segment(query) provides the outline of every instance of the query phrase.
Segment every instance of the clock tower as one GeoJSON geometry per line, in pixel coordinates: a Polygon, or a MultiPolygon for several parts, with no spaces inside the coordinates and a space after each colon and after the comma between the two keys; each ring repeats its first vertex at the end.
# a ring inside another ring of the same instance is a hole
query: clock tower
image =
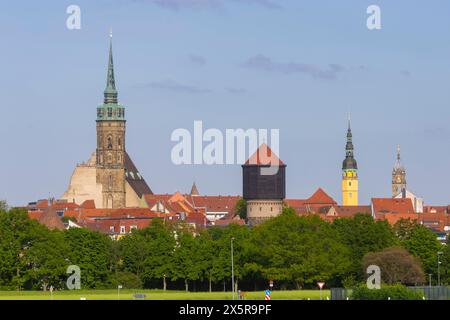
{"type": "Polygon", "coordinates": [[[343,162],[342,171],[342,200],[343,206],[358,206],[358,184],[357,163],[354,157],[354,147],[352,141],[352,133],[350,123],[350,119],[348,122],[347,140],[346,147],[346,157],[343,162]]]}
{"type": "Polygon", "coordinates": [[[400,152],[400,146],[398,146],[397,149],[397,159],[393,169],[392,176],[392,197],[395,197],[406,189],[406,171],[404,166],[401,161],[400,152]]]}

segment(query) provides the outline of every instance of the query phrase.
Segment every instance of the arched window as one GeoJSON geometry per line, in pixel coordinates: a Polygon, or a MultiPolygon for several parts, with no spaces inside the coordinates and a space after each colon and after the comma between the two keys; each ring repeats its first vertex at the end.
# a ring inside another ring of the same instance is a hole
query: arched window
{"type": "Polygon", "coordinates": [[[119,136],[118,141],[118,147],[120,150],[122,146],[121,142],[121,139],[119,136]]]}
{"type": "Polygon", "coordinates": [[[108,149],[112,149],[112,137],[110,136],[109,135],[108,140],[107,147],[108,149]]]}

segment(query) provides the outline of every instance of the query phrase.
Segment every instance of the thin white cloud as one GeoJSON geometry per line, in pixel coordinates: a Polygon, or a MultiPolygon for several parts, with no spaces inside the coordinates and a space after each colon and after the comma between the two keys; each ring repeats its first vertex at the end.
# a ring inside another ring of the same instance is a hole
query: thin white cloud
{"type": "Polygon", "coordinates": [[[140,84],[135,86],[135,88],[149,88],[166,90],[175,92],[188,93],[196,94],[203,93],[210,93],[213,91],[212,90],[191,85],[183,84],[173,80],[162,80],[164,81],[160,81],[152,82],[148,84],[140,84]]]}
{"type": "Polygon", "coordinates": [[[261,54],[255,56],[248,59],[242,66],[251,69],[257,69],[262,70],[267,72],[271,72],[285,74],[305,74],[310,76],[314,78],[323,79],[328,79],[332,80],[337,78],[338,74],[347,70],[344,66],[337,64],[329,64],[325,67],[312,64],[301,63],[291,62],[283,63],[275,62],[270,58],[261,54]]]}

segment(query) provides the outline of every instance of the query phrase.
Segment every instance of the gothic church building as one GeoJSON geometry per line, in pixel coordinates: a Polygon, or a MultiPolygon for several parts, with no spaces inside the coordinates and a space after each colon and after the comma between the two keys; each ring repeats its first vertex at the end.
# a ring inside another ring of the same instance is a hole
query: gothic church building
{"type": "Polygon", "coordinates": [[[72,175],[68,189],[60,199],[80,204],[87,200],[94,200],[96,208],[111,208],[138,207],[143,194],[152,194],[151,190],[139,172],[126,151],[126,139],[125,135],[126,129],[125,108],[118,103],[118,94],[115,84],[112,48],[112,35],[110,35],[109,57],[106,88],[104,92],[104,103],[97,108],[96,130],[97,134],[97,147],[88,162],[77,165],[72,175]]]}

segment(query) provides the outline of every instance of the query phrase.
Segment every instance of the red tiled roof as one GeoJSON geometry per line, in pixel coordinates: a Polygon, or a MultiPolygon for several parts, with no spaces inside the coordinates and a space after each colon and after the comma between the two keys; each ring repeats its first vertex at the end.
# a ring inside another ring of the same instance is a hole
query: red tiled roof
{"type": "Polygon", "coordinates": [[[61,219],[56,213],[55,209],[52,207],[47,207],[38,218],[37,220],[48,228],[52,230],[55,229],[62,230],[66,229],[61,219]]]}
{"type": "Polygon", "coordinates": [[[49,201],[46,199],[41,199],[43,200],[38,200],[36,205],[36,209],[38,209],[43,210],[49,206],[49,201]]]}
{"type": "Polygon", "coordinates": [[[352,217],[357,214],[371,214],[371,206],[369,205],[361,205],[357,206],[336,206],[334,207],[336,211],[338,217],[352,217]]]}
{"type": "Polygon", "coordinates": [[[86,209],[94,209],[96,208],[95,203],[95,201],[93,200],[87,200],[83,202],[80,206],[81,208],[86,209]]]}
{"type": "Polygon", "coordinates": [[[264,143],[260,145],[260,146],[252,156],[246,161],[245,165],[266,165],[283,166],[285,165],[271,149],[268,145],[264,143]]]}
{"type": "Polygon", "coordinates": [[[411,199],[409,198],[372,198],[373,209],[375,214],[390,214],[388,213],[397,214],[410,214],[415,213],[414,210],[411,199]]]}
{"type": "Polygon", "coordinates": [[[318,188],[314,194],[309,198],[305,200],[305,203],[308,204],[323,204],[336,205],[337,203],[334,199],[327,194],[322,188],[318,188]]]}
{"type": "Polygon", "coordinates": [[[193,213],[191,213],[187,216],[185,221],[188,223],[196,224],[195,225],[196,227],[201,228],[205,227],[208,225],[209,221],[204,214],[195,212],[193,213]]]}
{"type": "Polygon", "coordinates": [[[373,208],[374,218],[378,220],[387,220],[390,224],[394,224],[401,219],[405,219],[418,220],[419,216],[414,210],[411,199],[409,198],[372,198],[372,204],[373,208]]]}
{"type": "Polygon", "coordinates": [[[318,188],[310,198],[306,199],[285,199],[285,203],[296,210],[308,212],[317,210],[317,207],[322,207],[326,205],[333,206],[337,205],[337,202],[330,196],[321,188],[318,188]]]}
{"type": "Polygon", "coordinates": [[[189,196],[188,199],[192,203],[193,207],[197,209],[201,208],[205,208],[207,212],[221,212],[234,213],[237,202],[242,198],[238,196],[189,196]]]}

